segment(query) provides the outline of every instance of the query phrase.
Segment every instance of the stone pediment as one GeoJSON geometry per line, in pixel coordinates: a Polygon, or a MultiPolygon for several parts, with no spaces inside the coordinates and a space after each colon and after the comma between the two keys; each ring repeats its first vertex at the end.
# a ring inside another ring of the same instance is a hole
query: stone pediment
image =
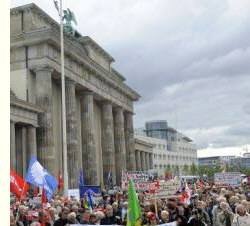
{"type": "Polygon", "coordinates": [[[112,57],[99,45],[92,39],[88,36],[84,36],[79,38],[79,42],[82,43],[87,51],[89,57],[92,59],[107,70],[108,71],[110,71],[110,64],[115,61],[113,57],[112,57]]]}

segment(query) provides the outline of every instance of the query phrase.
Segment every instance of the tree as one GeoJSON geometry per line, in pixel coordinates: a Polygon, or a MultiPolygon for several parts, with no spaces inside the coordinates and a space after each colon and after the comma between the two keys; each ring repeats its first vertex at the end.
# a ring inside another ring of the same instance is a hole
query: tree
{"type": "Polygon", "coordinates": [[[189,168],[187,164],[185,164],[183,168],[183,170],[187,175],[189,172],[189,168]]]}
{"type": "Polygon", "coordinates": [[[196,175],[197,173],[197,167],[193,162],[192,165],[190,167],[190,174],[192,175],[196,175]]]}

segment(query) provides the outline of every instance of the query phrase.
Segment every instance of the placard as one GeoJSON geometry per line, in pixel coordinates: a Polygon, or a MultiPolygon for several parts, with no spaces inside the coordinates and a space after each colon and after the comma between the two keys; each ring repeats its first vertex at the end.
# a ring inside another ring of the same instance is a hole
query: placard
{"type": "Polygon", "coordinates": [[[78,202],[80,200],[80,196],[79,189],[69,189],[68,191],[68,195],[69,197],[72,196],[76,198],[78,202]]]}
{"type": "Polygon", "coordinates": [[[240,186],[240,183],[241,173],[237,172],[228,172],[224,173],[215,173],[214,176],[214,181],[216,185],[223,186],[230,186],[235,187],[240,186]]]}
{"type": "Polygon", "coordinates": [[[128,190],[129,184],[129,180],[132,179],[134,183],[135,188],[138,192],[138,190],[142,191],[144,190],[148,190],[148,183],[150,179],[150,175],[149,172],[145,171],[123,171],[122,174],[122,190],[128,190]]]}

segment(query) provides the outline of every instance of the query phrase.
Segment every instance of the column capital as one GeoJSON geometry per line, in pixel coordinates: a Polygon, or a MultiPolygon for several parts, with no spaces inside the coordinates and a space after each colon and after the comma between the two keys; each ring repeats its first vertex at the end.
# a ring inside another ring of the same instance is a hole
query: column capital
{"type": "Polygon", "coordinates": [[[115,112],[120,112],[118,111],[124,112],[124,108],[123,108],[119,106],[114,106],[113,109],[115,112]]]}
{"type": "Polygon", "coordinates": [[[94,93],[93,91],[85,90],[81,90],[83,91],[78,91],[77,94],[81,95],[79,96],[92,95],[93,97],[94,93]]]}
{"type": "Polygon", "coordinates": [[[68,78],[65,78],[65,84],[68,85],[73,84],[71,85],[75,85],[78,83],[68,78]]]}
{"type": "Polygon", "coordinates": [[[110,104],[113,108],[113,105],[111,101],[107,100],[104,100],[100,102],[102,105],[110,104]]]}
{"type": "Polygon", "coordinates": [[[130,116],[128,115],[134,116],[135,114],[136,113],[132,112],[126,110],[125,112],[124,110],[124,114],[125,116],[127,115],[130,116]]]}
{"type": "Polygon", "coordinates": [[[44,71],[48,72],[48,70],[51,74],[54,70],[54,69],[46,65],[40,65],[32,70],[36,73],[40,71],[44,71]]]}

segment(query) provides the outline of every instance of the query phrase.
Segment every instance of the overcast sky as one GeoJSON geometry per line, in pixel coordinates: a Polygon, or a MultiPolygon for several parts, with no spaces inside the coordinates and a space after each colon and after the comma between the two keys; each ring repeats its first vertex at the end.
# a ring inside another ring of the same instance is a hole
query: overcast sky
{"type": "MultiPolygon", "coordinates": [[[[144,0],[64,0],[64,8],[68,7],[74,12],[78,22],[77,30],[83,35],[88,35],[103,47],[116,61],[113,66],[126,77],[126,82],[142,96],[138,103],[135,103],[135,110],[134,127],[143,127],[146,120],[167,120],[170,126],[176,127],[195,141],[200,149],[229,147],[250,144],[250,0],[244,0],[144,0]]],[[[51,0],[30,1],[26,0],[11,0],[11,7],[34,2],[50,15],[57,20],[57,13],[51,0]]]]}

